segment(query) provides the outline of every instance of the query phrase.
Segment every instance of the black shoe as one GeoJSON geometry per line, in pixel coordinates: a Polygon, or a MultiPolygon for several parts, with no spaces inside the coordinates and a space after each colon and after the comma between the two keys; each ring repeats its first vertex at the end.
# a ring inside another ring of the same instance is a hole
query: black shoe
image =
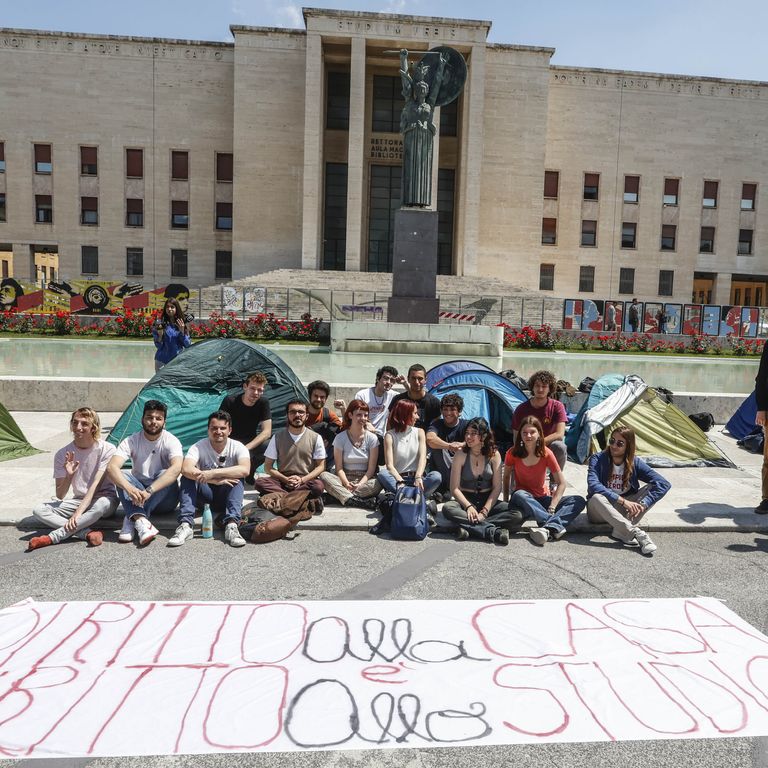
{"type": "Polygon", "coordinates": [[[768,499],[763,499],[760,503],[753,511],[757,514],[768,514],[768,499]]]}
{"type": "Polygon", "coordinates": [[[502,528],[497,528],[494,532],[493,539],[494,543],[498,544],[501,546],[507,546],[509,543],[509,533],[506,529],[502,528]]]}
{"type": "Polygon", "coordinates": [[[349,506],[371,511],[376,511],[378,504],[376,497],[360,497],[354,494],[347,502],[344,506],[349,506]]]}
{"type": "Polygon", "coordinates": [[[456,541],[465,541],[469,539],[469,533],[464,527],[459,527],[456,532],[456,541]]]}

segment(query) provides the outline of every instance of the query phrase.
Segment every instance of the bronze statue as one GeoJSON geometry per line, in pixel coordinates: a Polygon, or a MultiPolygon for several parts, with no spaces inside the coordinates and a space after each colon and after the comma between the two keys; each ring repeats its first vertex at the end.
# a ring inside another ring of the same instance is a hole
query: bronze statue
{"type": "Polygon", "coordinates": [[[433,120],[435,107],[450,103],[459,95],[466,79],[466,64],[461,54],[445,45],[423,53],[422,58],[413,65],[413,76],[409,74],[408,50],[400,50],[400,73],[405,104],[402,111],[400,131],[403,137],[403,157],[401,205],[408,207],[427,207],[431,204],[433,140],[436,130],[433,120]]]}

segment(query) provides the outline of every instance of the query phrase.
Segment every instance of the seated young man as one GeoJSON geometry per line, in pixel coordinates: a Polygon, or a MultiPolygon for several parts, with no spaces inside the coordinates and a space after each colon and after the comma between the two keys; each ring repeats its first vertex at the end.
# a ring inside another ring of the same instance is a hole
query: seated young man
{"type": "Polygon", "coordinates": [[[194,517],[198,503],[210,504],[213,514],[223,520],[225,531],[225,540],[231,547],[242,547],[246,543],[239,531],[242,510],[244,489],[243,480],[250,472],[250,454],[243,444],[229,438],[232,428],[230,415],[225,411],[216,411],[208,417],[208,437],[195,443],[189,450],[183,462],[180,497],[179,524],[173,536],[168,542],[169,547],[180,547],[193,536],[194,517]]]}
{"type": "Polygon", "coordinates": [[[123,526],[118,538],[121,543],[131,543],[135,531],[142,546],[151,542],[158,534],[158,529],[149,521],[153,512],[164,513],[173,511],[178,503],[179,489],[177,480],[182,468],[183,450],[180,441],[165,429],[167,406],[158,400],[148,400],[143,407],[142,430],[122,440],[108,466],[107,474],[114,483],[125,513],[123,526]],[[133,468],[129,471],[122,471],[122,467],[129,459],[133,468]]]}
{"type": "Polygon", "coordinates": [[[331,469],[333,465],[333,452],[332,445],[341,427],[342,421],[338,414],[325,405],[330,394],[330,387],[324,380],[317,380],[310,383],[307,387],[309,401],[305,426],[319,434],[323,440],[326,456],[326,469],[331,469]]]}
{"type": "Polygon", "coordinates": [[[461,418],[464,403],[462,396],[455,394],[447,394],[441,400],[441,417],[433,421],[426,433],[426,443],[431,452],[429,458],[429,468],[440,473],[442,479],[437,491],[444,501],[450,498],[450,489],[451,471],[454,455],[465,447],[464,438],[468,420],[461,418]]]}
{"type": "Polygon", "coordinates": [[[70,420],[70,429],[73,434],[73,441],[59,450],[54,456],[54,475],[57,501],[46,502],[39,505],[33,510],[34,517],[45,526],[53,529],[50,534],[34,537],[29,542],[28,549],[32,550],[59,543],[70,537],[84,538],[90,546],[99,546],[103,540],[102,532],[90,530],[90,526],[103,517],[111,516],[116,510],[118,503],[114,485],[106,473],[108,464],[115,452],[114,446],[100,439],[100,418],[92,408],[84,407],[73,411],[70,420]],[[72,498],[65,498],[71,489],[72,498]]]}

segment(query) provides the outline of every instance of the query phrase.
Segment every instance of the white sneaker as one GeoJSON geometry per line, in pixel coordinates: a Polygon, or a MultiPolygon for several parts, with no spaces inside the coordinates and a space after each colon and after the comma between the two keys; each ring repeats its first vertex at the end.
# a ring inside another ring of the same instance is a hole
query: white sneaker
{"type": "Polygon", "coordinates": [[[651,539],[648,533],[638,528],[635,531],[635,539],[640,546],[641,553],[645,555],[651,555],[657,550],[657,546],[651,539]]]}
{"type": "Polygon", "coordinates": [[[139,540],[139,544],[143,546],[151,542],[159,533],[158,529],[145,517],[141,516],[135,520],[135,525],[139,540]]]}
{"type": "Polygon", "coordinates": [[[619,529],[613,528],[610,537],[615,540],[628,545],[635,543],[635,534],[634,530],[630,531],[628,537],[625,537],[619,529]]]}
{"type": "Polygon", "coordinates": [[[542,546],[550,539],[549,532],[546,528],[539,527],[535,527],[531,529],[529,534],[532,541],[537,545],[542,546]]]}
{"type": "Polygon", "coordinates": [[[182,522],[177,528],[172,538],[168,541],[167,546],[172,547],[178,547],[183,545],[187,540],[192,538],[194,534],[193,529],[187,522],[182,522]]]}
{"type": "Polygon", "coordinates": [[[118,536],[118,541],[121,543],[131,543],[133,539],[135,528],[134,522],[127,514],[124,518],[121,530],[118,536]]]}
{"type": "Polygon", "coordinates": [[[225,540],[231,547],[243,547],[246,543],[245,539],[240,535],[238,524],[234,522],[230,522],[226,524],[225,533],[225,540]]]}

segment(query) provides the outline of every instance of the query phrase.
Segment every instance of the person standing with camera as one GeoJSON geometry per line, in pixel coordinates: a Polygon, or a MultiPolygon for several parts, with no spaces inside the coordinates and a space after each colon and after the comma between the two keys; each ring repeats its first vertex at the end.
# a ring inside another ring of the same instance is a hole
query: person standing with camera
{"type": "Polygon", "coordinates": [[[176,357],[186,348],[192,344],[184,315],[177,299],[170,298],[166,300],[161,314],[153,326],[152,331],[153,338],[156,349],[155,358],[155,370],[157,371],[176,357]]]}

